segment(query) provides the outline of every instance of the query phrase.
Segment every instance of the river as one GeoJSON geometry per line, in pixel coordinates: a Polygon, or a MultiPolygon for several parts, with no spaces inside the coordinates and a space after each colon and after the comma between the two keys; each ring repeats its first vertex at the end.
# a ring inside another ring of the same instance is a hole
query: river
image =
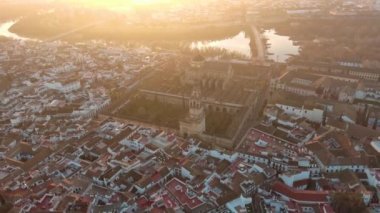
{"type": "Polygon", "coordinates": [[[222,40],[206,41],[202,41],[194,42],[191,44],[191,48],[196,49],[217,48],[224,49],[228,50],[232,52],[236,52],[245,56],[250,57],[251,57],[250,40],[250,38],[244,33],[246,32],[240,32],[239,34],[231,38],[224,39],[222,40]]]}
{"type": "MultiPolygon", "coordinates": [[[[287,36],[278,35],[274,29],[264,31],[263,35],[267,40],[267,58],[273,60],[273,61],[284,62],[292,55],[299,55],[299,46],[295,45],[293,41],[287,36]]],[[[250,57],[252,56],[250,45],[250,37],[243,31],[232,37],[220,40],[217,40],[202,42],[199,41],[191,43],[191,48],[203,49],[208,48],[216,48],[225,49],[232,52],[236,52],[245,56],[250,57]]],[[[4,23],[0,24],[0,35],[5,37],[20,40],[36,40],[24,37],[23,37],[9,31],[9,29],[18,21],[9,21],[4,23]]]]}
{"type": "Polygon", "coordinates": [[[22,40],[34,40],[32,39],[20,36],[16,34],[9,31],[9,29],[18,21],[10,21],[0,24],[0,36],[2,36],[13,39],[22,40]]]}
{"type": "MultiPolygon", "coordinates": [[[[299,46],[295,45],[293,41],[287,36],[282,36],[277,34],[275,30],[272,29],[268,30],[264,30],[263,37],[267,39],[267,58],[273,60],[273,61],[284,62],[292,55],[298,55],[299,51],[299,46]]],[[[248,57],[252,56],[250,45],[250,39],[244,32],[240,32],[240,33],[233,37],[225,39],[203,42],[194,42],[191,44],[191,48],[203,49],[210,48],[219,48],[224,49],[244,55],[248,57]]]]}
{"type": "Polygon", "coordinates": [[[300,47],[294,44],[294,42],[287,36],[278,35],[274,29],[270,29],[263,32],[265,38],[268,39],[267,42],[268,47],[267,52],[269,53],[268,58],[272,60],[280,62],[284,62],[290,57],[293,55],[298,55],[300,47]]]}

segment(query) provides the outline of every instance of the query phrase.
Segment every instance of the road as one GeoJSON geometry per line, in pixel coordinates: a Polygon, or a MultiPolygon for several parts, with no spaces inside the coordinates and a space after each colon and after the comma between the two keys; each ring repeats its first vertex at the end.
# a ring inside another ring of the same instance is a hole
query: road
{"type": "Polygon", "coordinates": [[[257,107],[258,93],[257,91],[249,95],[247,103],[249,104],[246,112],[238,128],[234,137],[233,138],[234,148],[238,147],[240,145],[241,141],[246,133],[246,131],[252,126],[250,116],[251,118],[252,114],[257,107]]]}
{"type": "Polygon", "coordinates": [[[71,34],[73,34],[84,30],[89,28],[93,27],[102,23],[104,23],[104,21],[100,21],[98,22],[92,23],[76,28],[66,32],[44,40],[44,42],[51,42],[57,40],[58,40],[71,34]]]}
{"type": "Polygon", "coordinates": [[[111,114],[114,115],[124,107],[130,102],[130,99],[129,98],[119,106],[114,109],[111,114]]]}
{"type": "Polygon", "coordinates": [[[255,92],[251,97],[249,101],[250,104],[247,113],[244,118],[242,123],[238,130],[237,134],[234,138],[234,148],[237,149],[240,147],[243,142],[247,132],[249,129],[260,124],[260,118],[262,110],[265,106],[267,100],[269,96],[269,84],[263,86],[260,90],[255,92]]]}
{"type": "Polygon", "coordinates": [[[261,34],[255,25],[251,25],[250,27],[254,37],[257,52],[257,56],[256,57],[252,57],[252,59],[256,62],[262,63],[266,61],[266,46],[263,41],[262,35],[261,34]]]}

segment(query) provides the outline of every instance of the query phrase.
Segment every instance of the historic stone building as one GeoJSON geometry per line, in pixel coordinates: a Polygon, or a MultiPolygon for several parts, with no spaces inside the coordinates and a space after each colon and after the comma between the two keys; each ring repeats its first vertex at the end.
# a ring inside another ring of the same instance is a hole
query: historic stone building
{"type": "MultiPolygon", "coordinates": [[[[249,62],[243,61],[218,61],[206,60],[201,56],[197,56],[188,61],[178,61],[175,69],[158,71],[150,78],[143,81],[140,87],[140,95],[147,99],[180,106],[190,110],[187,118],[180,121],[180,132],[184,135],[201,135],[205,137],[206,123],[209,114],[225,113],[232,116],[233,119],[225,135],[231,140],[236,137],[243,124],[246,124],[247,120],[252,118],[260,98],[257,94],[261,94],[265,91],[267,79],[269,79],[271,67],[254,65],[249,62]]],[[[216,135],[209,136],[214,140],[216,135]]]]}
{"type": "Polygon", "coordinates": [[[172,104],[181,105],[188,107],[193,85],[200,85],[202,90],[202,101],[206,111],[216,111],[235,114],[243,111],[250,103],[248,103],[249,97],[254,92],[261,88],[262,84],[265,80],[270,71],[270,67],[258,66],[247,63],[237,62],[233,63],[226,61],[206,61],[202,56],[197,56],[191,60],[190,64],[180,65],[176,72],[167,72],[163,71],[156,74],[156,75],[142,83],[142,87],[140,89],[140,93],[148,99],[172,104]]]}
{"type": "Polygon", "coordinates": [[[190,68],[185,70],[181,80],[183,84],[188,84],[192,85],[196,84],[201,83],[202,88],[212,90],[217,89],[222,90],[226,89],[227,84],[233,76],[233,71],[231,63],[227,62],[220,62],[216,61],[212,62],[206,62],[202,56],[197,56],[191,61],[190,68]]]}
{"type": "Polygon", "coordinates": [[[201,91],[199,87],[198,87],[193,90],[191,97],[189,101],[189,112],[185,119],[181,120],[180,123],[180,134],[184,136],[191,135],[200,135],[204,133],[206,129],[206,123],[205,121],[206,117],[204,109],[202,100],[201,91]]]}

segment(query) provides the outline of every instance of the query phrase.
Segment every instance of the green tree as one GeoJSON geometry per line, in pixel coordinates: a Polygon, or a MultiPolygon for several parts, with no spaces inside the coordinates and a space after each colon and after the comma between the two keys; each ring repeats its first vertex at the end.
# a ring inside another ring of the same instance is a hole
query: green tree
{"type": "Polygon", "coordinates": [[[338,213],[365,213],[366,211],[366,207],[364,203],[361,195],[356,193],[342,192],[338,192],[334,194],[332,198],[332,208],[333,206],[335,212],[338,213]]]}

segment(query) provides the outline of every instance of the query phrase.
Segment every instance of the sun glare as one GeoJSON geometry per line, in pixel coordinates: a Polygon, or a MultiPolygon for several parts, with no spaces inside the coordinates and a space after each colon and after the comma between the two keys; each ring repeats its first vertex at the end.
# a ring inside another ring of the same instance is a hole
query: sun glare
{"type": "Polygon", "coordinates": [[[141,5],[146,5],[158,3],[163,2],[163,0],[132,0],[133,5],[134,4],[141,5]]]}
{"type": "Polygon", "coordinates": [[[174,0],[82,0],[80,1],[76,0],[72,0],[72,2],[77,3],[81,2],[80,3],[86,6],[105,7],[116,7],[135,6],[149,6],[163,4],[173,3],[176,1],[174,0]]]}

